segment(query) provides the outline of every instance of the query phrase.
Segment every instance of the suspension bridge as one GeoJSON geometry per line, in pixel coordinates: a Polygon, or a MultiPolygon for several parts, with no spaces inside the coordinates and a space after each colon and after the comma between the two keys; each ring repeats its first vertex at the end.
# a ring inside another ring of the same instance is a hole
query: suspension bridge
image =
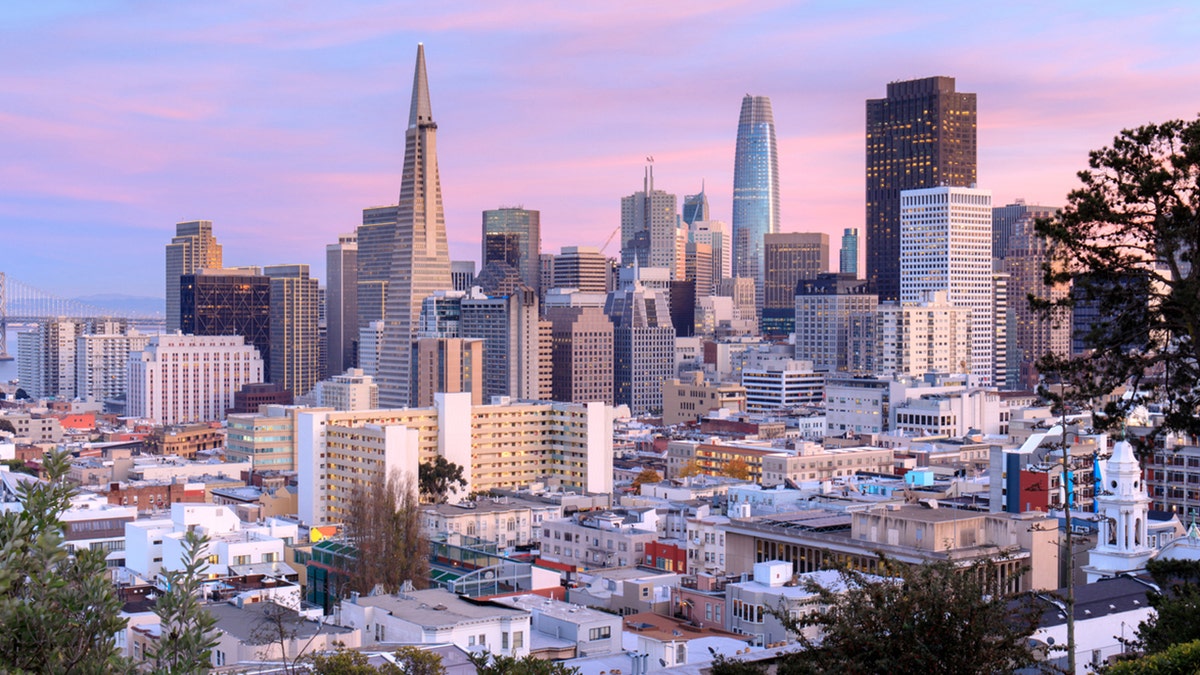
{"type": "Polygon", "coordinates": [[[29,285],[0,272],[0,361],[10,361],[15,357],[8,352],[7,337],[8,325],[32,323],[59,318],[90,320],[99,319],[123,319],[144,328],[161,329],[164,323],[163,315],[135,311],[101,307],[72,299],[63,298],[29,285]]]}

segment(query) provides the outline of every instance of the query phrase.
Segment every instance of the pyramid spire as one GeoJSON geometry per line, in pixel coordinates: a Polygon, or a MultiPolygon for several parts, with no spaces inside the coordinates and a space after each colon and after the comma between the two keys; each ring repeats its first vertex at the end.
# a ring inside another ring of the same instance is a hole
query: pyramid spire
{"type": "Polygon", "coordinates": [[[414,128],[419,124],[432,123],[432,114],[424,52],[423,43],[418,43],[417,55],[413,83],[409,123],[409,128],[414,128]]]}

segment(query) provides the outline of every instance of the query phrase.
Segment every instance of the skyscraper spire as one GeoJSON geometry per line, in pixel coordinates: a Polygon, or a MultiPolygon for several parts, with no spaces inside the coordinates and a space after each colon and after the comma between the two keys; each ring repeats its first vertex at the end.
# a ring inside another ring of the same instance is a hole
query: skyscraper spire
{"type": "Polygon", "coordinates": [[[432,117],[423,45],[418,44],[409,125],[405,135],[404,163],[396,217],[395,244],[387,293],[383,345],[378,375],[380,405],[386,407],[405,407],[410,403],[412,348],[423,300],[437,291],[452,288],[448,247],[437,162],[436,145],[437,126],[432,117]]]}
{"type": "Polygon", "coordinates": [[[414,73],[409,122],[409,129],[415,128],[420,124],[433,122],[424,53],[423,43],[418,43],[416,65],[414,73]]]}

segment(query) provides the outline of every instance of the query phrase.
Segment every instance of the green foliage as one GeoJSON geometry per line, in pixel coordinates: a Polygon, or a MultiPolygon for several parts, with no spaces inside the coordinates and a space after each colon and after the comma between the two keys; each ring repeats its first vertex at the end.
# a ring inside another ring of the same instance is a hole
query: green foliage
{"type": "Polygon", "coordinates": [[[841,570],[842,589],[829,589],[810,583],[809,590],[817,594],[817,605],[827,608],[793,619],[784,611],[775,614],[798,638],[804,650],[783,656],[776,671],[781,675],[808,673],[878,673],[936,675],[1011,672],[1032,663],[1033,658],[1025,643],[1036,627],[1038,615],[1033,609],[1013,611],[998,579],[996,564],[990,561],[964,570],[947,561],[910,565],[880,557],[879,579],[854,570],[841,570]],[[813,640],[806,636],[805,629],[815,629],[820,638],[813,640]]]}
{"type": "Polygon", "coordinates": [[[411,646],[406,646],[399,649],[394,653],[397,663],[405,675],[445,675],[446,670],[442,663],[442,659],[440,655],[431,651],[411,646]]]}
{"type": "Polygon", "coordinates": [[[1193,675],[1200,672],[1200,639],[1189,642],[1174,645],[1161,652],[1145,656],[1138,659],[1117,663],[1102,671],[1107,675],[1193,675]]]}
{"type": "Polygon", "coordinates": [[[411,480],[403,480],[398,473],[394,473],[385,480],[377,480],[353,493],[344,524],[347,538],[356,551],[351,568],[344,570],[350,580],[344,590],[367,594],[379,585],[386,593],[396,593],[407,580],[418,588],[426,586],[429,572],[429,544],[420,527],[420,505],[416,489],[411,480]]]}
{"type": "Polygon", "coordinates": [[[188,530],[182,539],[184,568],[180,570],[172,570],[164,573],[167,589],[155,604],[155,613],[161,621],[161,636],[156,647],[148,656],[155,675],[185,675],[207,673],[211,666],[211,650],[217,644],[216,621],[202,603],[203,588],[202,581],[208,567],[205,558],[209,541],[207,537],[188,530]]]}
{"type": "Polygon", "coordinates": [[[1146,567],[1161,591],[1148,593],[1149,604],[1156,612],[1138,625],[1136,640],[1132,643],[1136,648],[1148,654],[1165,652],[1174,645],[1200,640],[1200,561],[1182,560],[1151,560],[1146,567]]]}
{"type": "Polygon", "coordinates": [[[519,659],[510,656],[500,655],[493,655],[487,652],[481,652],[468,655],[476,669],[477,675],[578,675],[579,669],[561,663],[539,659],[531,655],[527,655],[519,659]]]}
{"type": "Polygon", "coordinates": [[[662,479],[658,472],[652,469],[643,469],[635,478],[632,483],[632,488],[640,494],[640,489],[643,484],[652,484],[660,482],[662,479]]]}
{"type": "Polygon", "coordinates": [[[110,673],[129,667],[118,655],[114,635],[125,628],[126,621],[119,616],[121,604],[108,578],[104,552],[86,550],[69,553],[64,545],[62,515],[69,507],[73,488],[65,481],[70,459],[64,450],[47,454],[43,467],[49,480],[28,482],[19,489],[23,511],[0,513],[0,673],[110,673]]]}
{"type": "Polygon", "coordinates": [[[451,493],[456,493],[459,488],[465,487],[467,483],[463,476],[463,468],[441,456],[437,456],[433,461],[420,463],[418,469],[418,483],[421,496],[432,503],[444,503],[451,493]]]}
{"type": "Polygon", "coordinates": [[[16,400],[28,400],[31,398],[26,391],[22,388],[18,388],[15,393],[14,398],[16,400]]]}
{"type": "Polygon", "coordinates": [[[12,434],[16,435],[16,430],[14,426],[11,421],[0,417],[0,431],[5,431],[12,434]]]}
{"type": "Polygon", "coordinates": [[[710,671],[711,675],[766,675],[766,668],[762,664],[744,661],[722,655],[717,655],[710,667],[710,671]]]}
{"type": "MultiPolygon", "coordinates": [[[[1059,287],[1072,283],[1072,293],[1062,298],[1031,298],[1032,306],[1061,322],[1079,302],[1097,308],[1098,320],[1082,338],[1090,353],[1079,357],[1047,356],[1039,360],[1039,370],[1077,390],[1073,398],[1098,401],[1126,384],[1133,390],[1150,392],[1155,402],[1165,404],[1162,430],[1200,434],[1200,274],[1200,212],[1200,121],[1175,120],[1122,131],[1110,146],[1090,153],[1088,169],[1078,173],[1083,186],[1069,193],[1067,206],[1052,220],[1038,222],[1037,231],[1047,242],[1046,284],[1059,287]]],[[[1139,397],[1105,402],[1099,428],[1119,429],[1131,407],[1142,403],[1139,397]]]]}

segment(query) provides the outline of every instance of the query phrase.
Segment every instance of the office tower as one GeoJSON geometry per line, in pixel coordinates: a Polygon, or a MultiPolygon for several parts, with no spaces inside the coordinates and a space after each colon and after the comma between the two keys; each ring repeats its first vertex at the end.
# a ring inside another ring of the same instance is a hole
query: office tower
{"type": "Polygon", "coordinates": [[[318,338],[318,281],[309,277],[309,266],[304,264],[266,266],[263,271],[270,282],[270,352],[268,366],[271,382],[281,385],[298,397],[307,394],[320,379],[320,356],[318,338]]]}
{"type": "Polygon", "coordinates": [[[696,303],[713,294],[716,288],[713,276],[714,271],[712,246],[708,244],[693,242],[688,242],[685,251],[685,260],[684,279],[694,283],[694,297],[696,303]]]}
{"type": "Polygon", "coordinates": [[[460,291],[468,291],[473,284],[476,273],[475,262],[470,260],[465,261],[451,261],[451,277],[453,290],[460,291]]]}
{"type": "Polygon", "coordinates": [[[675,377],[675,331],[669,315],[669,303],[664,292],[644,286],[640,281],[636,280],[608,295],[604,311],[614,325],[614,398],[617,405],[628,405],[633,415],[654,414],[662,409],[664,383],[675,377]]]}
{"type": "Polygon", "coordinates": [[[192,336],[177,334],[154,335],[142,351],[131,353],[128,365],[128,399],[127,414],[132,417],[151,420],[156,424],[173,425],[222,420],[235,402],[234,396],[245,384],[262,382],[264,365],[258,351],[240,336],[192,336]]]}
{"type": "Polygon", "coordinates": [[[850,275],[826,273],[811,281],[801,281],[796,290],[795,305],[795,359],[813,362],[814,370],[822,372],[848,372],[858,374],[873,373],[875,366],[875,328],[878,297],[870,292],[866,283],[850,275]]]}
{"type": "Polygon", "coordinates": [[[551,375],[549,345],[544,343],[539,317],[537,294],[531,289],[521,288],[507,296],[493,297],[470,297],[462,299],[459,332],[463,338],[478,338],[484,340],[483,368],[483,393],[486,401],[497,395],[534,400],[548,398],[551,375]]]}
{"type": "Polygon", "coordinates": [[[943,186],[968,187],[977,183],[976,160],[976,94],[956,92],[954,77],[933,77],[917,80],[893,82],[887,85],[887,98],[866,101],[866,277],[882,301],[900,300],[901,251],[900,194],[903,190],[943,186]]]}
{"type": "Polygon", "coordinates": [[[698,194],[692,195],[685,195],[682,210],[682,222],[689,227],[695,223],[709,220],[709,205],[702,181],[702,189],[698,194]]]}
{"type": "Polygon", "coordinates": [[[687,241],[710,246],[712,250],[712,262],[713,266],[712,275],[714,286],[722,280],[732,277],[732,247],[728,226],[723,221],[695,221],[689,227],[687,241]]]}
{"type": "Polygon", "coordinates": [[[671,270],[674,278],[682,278],[681,242],[676,207],[676,196],[654,188],[653,166],[648,166],[645,171],[643,190],[621,199],[622,266],[660,267],[671,270]]]}
{"type": "Polygon", "coordinates": [[[992,248],[992,209],[990,192],[971,188],[939,187],[917,190],[906,190],[902,193],[900,214],[901,236],[900,299],[902,303],[922,301],[930,292],[947,291],[948,302],[972,311],[970,372],[978,384],[986,386],[995,384],[994,359],[996,345],[992,248]]]}
{"type": "Polygon", "coordinates": [[[518,270],[509,264],[499,261],[492,261],[484,266],[474,281],[473,286],[479,287],[485,295],[496,297],[507,296],[522,288],[527,288],[518,270]]]}
{"type": "Polygon", "coordinates": [[[540,211],[509,207],[483,211],[482,251],[481,266],[485,267],[492,261],[504,262],[516,269],[525,285],[537,292],[540,288],[540,211]]]}
{"type": "Polygon", "coordinates": [[[180,329],[182,333],[200,336],[239,335],[245,338],[245,342],[257,348],[265,364],[270,364],[271,341],[270,322],[270,279],[260,273],[257,267],[200,270],[180,278],[180,329]]]}
{"type": "Polygon", "coordinates": [[[338,243],[326,246],[326,269],[325,318],[327,341],[327,351],[326,372],[331,375],[337,375],[357,365],[358,311],[358,250],[356,233],[340,234],[338,243]]]}
{"type": "Polygon", "coordinates": [[[166,329],[169,333],[180,329],[180,294],[179,281],[181,276],[194,273],[204,269],[218,269],[222,267],[222,247],[212,235],[212,221],[190,221],[176,223],[176,235],[166,247],[166,329]]]}
{"type": "Polygon", "coordinates": [[[949,303],[946,290],[928,293],[921,302],[901,304],[897,302],[878,303],[876,370],[881,375],[905,375],[919,378],[929,373],[966,373],[970,360],[970,310],[949,303]]]}
{"type": "Polygon", "coordinates": [[[362,224],[357,230],[357,297],[358,329],[364,329],[372,322],[383,320],[386,308],[387,287],[390,278],[396,240],[396,222],[398,209],[396,205],[363,208],[362,224]]]}
{"type": "Polygon", "coordinates": [[[379,366],[380,355],[383,351],[384,329],[384,322],[380,320],[372,322],[367,326],[361,329],[359,333],[359,361],[360,367],[366,375],[376,376],[379,366]]]}
{"type": "Polygon", "coordinates": [[[467,297],[484,298],[488,296],[474,290],[468,292],[453,290],[455,291],[439,291],[423,300],[418,323],[417,338],[460,337],[461,311],[462,300],[467,297]]]}
{"type": "Polygon", "coordinates": [[[841,242],[839,266],[839,272],[846,274],[853,274],[857,276],[858,270],[858,248],[859,232],[858,228],[845,228],[841,242]]]}
{"type": "Polygon", "coordinates": [[[151,336],[134,330],[119,322],[112,322],[92,333],[80,335],[76,338],[76,361],[75,394],[79,399],[90,402],[103,402],[122,399],[126,396],[126,383],[129,355],[133,351],[139,351],[147,345],[151,336]]]}
{"type": "Polygon", "coordinates": [[[670,282],[668,295],[670,318],[677,337],[693,337],[695,330],[696,306],[696,286],[694,281],[684,280],[674,280],[670,282]]]}
{"type": "Polygon", "coordinates": [[[818,275],[829,271],[829,236],[823,233],[769,233],[764,237],[763,248],[764,272],[763,307],[761,321],[761,330],[764,335],[778,337],[786,336],[794,330],[796,285],[802,280],[815,280],[818,275]]]}
{"type": "Polygon", "coordinates": [[[764,289],[764,235],[780,231],[780,203],[778,161],[773,115],[769,97],[747,95],[743,98],[739,120],[735,153],[732,230],[733,247],[732,276],[753,279],[760,299],[764,289]]]}
{"type": "Polygon", "coordinates": [[[454,393],[465,392],[470,394],[472,403],[477,405],[483,403],[484,339],[449,337],[419,337],[414,343],[414,388],[412,406],[419,408],[433,406],[438,393],[454,393]]]}
{"type": "Polygon", "coordinates": [[[581,246],[562,247],[560,255],[555,257],[553,268],[554,274],[553,288],[573,288],[586,293],[605,293],[608,289],[607,277],[609,266],[608,261],[597,248],[581,246]]]}
{"type": "Polygon", "coordinates": [[[734,321],[751,321],[754,326],[758,326],[758,313],[756,307],[756,285],[753,279],[747,278],[724,278],[717,284],[717,296],[728,297],[732,299],[734,321]]]}
{"type": "Polygon", "coordinates": [[[1009,311],[1012,317],[1013,332],[1008,338],[1012,348],[1009,358],[1013,365],[1009,372],[1016,377],[1008,384],[1023,389],[1036,389],[1039,378],[1035,363],[1040,358],[1051,353],[1067,357],[1071,350],[1071,321],[1069,317],[1047,320],[1034,311],[1027,300],[1029,296],[1056,300],[1064,298],[1069,292],[1069,286],[1050,287],[1045,284],[1043,266],[1048,260],[1045,240],[1034,231],[1036,219],[1052,217],[1059,207],[1028,205],[1019,200],[1015,203],[993,209],[993,242],[992,253],[998,270],[1008,274],[1009,311]]]}
{"type": "Polygon", "coordinates": [[[539,300],[544,300],[547,291],[554,287],[554,268],[555,254],[543,253],[539,255],[539,300]]]}
{"type": "Polygon", "coordinates": [[[411,374],[411,348],[423,299],[437,291],[452,288],[449,256],[436,154],[436,138],[437,124],[433,121],[426,72],[423,45],[418,46],[408,129],[406,133],[404,167],[397,213],[394,255],[386,295],[384,348],[381,354],[377,379],[380,390],[380,404],[385,407],[402,407],[408,404],[411,374]]]}
{"type": "Polygon", "coordinates": [[[605,296],[598,293],[549,293],[544,313],[546,319],[551,323],[552,361],[551,400],[567,402],[586,402],[599,401],[612,406],[614,399],[614,377],[613,370],[614,330],[612,322],[603,311],[605,296]]]}

